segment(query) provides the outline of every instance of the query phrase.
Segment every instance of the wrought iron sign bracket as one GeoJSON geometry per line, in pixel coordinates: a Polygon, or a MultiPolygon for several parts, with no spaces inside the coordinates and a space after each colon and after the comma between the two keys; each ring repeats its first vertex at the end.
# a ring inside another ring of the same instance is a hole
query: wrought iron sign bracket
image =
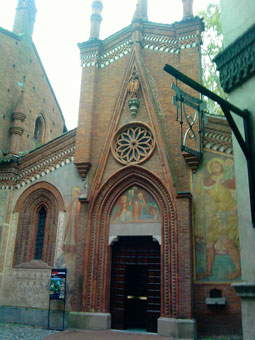
{"type": "Polygon", "coordinates": [[[218,103],[222,110],[236,139],[246,159],[247,163],[248,176],[249,184],[250,200],[251,210],[251,215],[253,227],[255,227],[255,164],[252,155],[252,132],[251,115],[248,110],[242,110],[217,95],[173,67],[173,66],[166,64],[163,70],[201,94],[218,103]],[[244,138],[233,118],[232,113],[242,118],[243,122],[244,138]]]}
{"type": "Polygon", "coordinates": [[[177,108],[177,115],[176,120],[180,122],[181,140],[181,151],[183,152],[183,156],[188,166],[192,169],[193,173],[195,173],[199,166],[202,159],[202,138],[204,131],[203,121],[204,122],[203,116],[205,108],[205,103],[199,99],[188,94],[175,84],[173,83],[171,88],[175,91],[175,95],[173,98],[173,102],[177,108]],[[191,108],[191,111],[187,111],[186,107],[191,108]]]}

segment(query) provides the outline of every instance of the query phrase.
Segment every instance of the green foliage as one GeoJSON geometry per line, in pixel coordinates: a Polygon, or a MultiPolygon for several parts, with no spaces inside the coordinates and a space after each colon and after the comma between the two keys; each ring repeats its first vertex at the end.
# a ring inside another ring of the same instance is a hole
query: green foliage
{"type": "MultiPolygon", "coordinates": [[[[219,78],[219,74],[213,61],[214,57],[222,50],[223,41],[223,37],[221,24],[220,17],[220,8],[218,4],[214,2],[208,3],[208,5],[206,10],[198,13],[198,15],[204,19],[205,27],[205,32],[203,32],[202,60],[202,74],[203,82],[204,86],[213,92],[225,99],[228,99],[226,94],[221,87],[219,78]]],[[[207,108],[210,114],[222,114],[220,107],[216,104],[209,100],[208,100],[207,104],[207,108]]]]}

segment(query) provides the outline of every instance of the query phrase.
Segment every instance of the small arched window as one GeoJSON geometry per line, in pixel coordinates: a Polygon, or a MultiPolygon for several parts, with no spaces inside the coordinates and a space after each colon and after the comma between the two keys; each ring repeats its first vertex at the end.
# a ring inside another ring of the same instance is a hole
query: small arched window
{"type": "Polygon", "coordinates": [[[48,183],[40,182],[27,189],[19,198],[15,209],[19,214],[13,263],[14,266],[25,264],[30,262],[33,260],[39,260],[51,266],[53,265],[54,259],[57,232],[58,218],[59,212],[64,210],[64,203],[62,198],[57,189],[48,183]]]}
{"type": "Polygon", "coordinates": [[[43,142],[44,128],[44,120],[42,116],[41,116],[37,117],[37,118],[35,122],[34,131],[34,138],[37,142],[41,143],[43,142]]]}
{"type": "Polygon", "coordinates": [[[47,213],[46,209],[43,205],[38,212],[38,219],[36,236],[35,247],[35,254],[34,259],[38,260],[42,259],[43,251],[44,238],[45,234],[45,229],[47,213]]]}

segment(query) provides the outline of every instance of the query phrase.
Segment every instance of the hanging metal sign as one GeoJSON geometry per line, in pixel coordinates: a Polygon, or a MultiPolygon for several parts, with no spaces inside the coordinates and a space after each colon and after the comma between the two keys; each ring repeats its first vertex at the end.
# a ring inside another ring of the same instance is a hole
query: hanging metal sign
{"type": "Polygon", "coordinates": [[[252,137],[253,135],[253,126],[251,118],[251,113],[247,110],[242,110],[220,97],[189,77],[176,69],[173,66],[166,64],[163,70],[168,73],[194,90],[203,95],[209,98],[215,102],[219,104],[237,141],[246,159],[247,165],[249,186],[250,198],[251,216],[254,229],[255,227],[255,163],[253,155],[254,150],[253,149],[252,137]],[[241,117],[243,121],[243,125],[244,135],[237,125],[234,119],[233,114],[241,117]]]}
{"type": "Polygon", "coordinates": [[[202,137],[204,128],[203,127],[203,114],[206,107],[205,103],[199,99],[190,95],[182,90],[182,89],[173,83],[172,88],[175,92],[176,95],[173,98],[173,102],[177,108],[177,120],[180,124],[181,134],[181,150],[189,153],[199,158],[203,157],[202,156],[202,137]]]}

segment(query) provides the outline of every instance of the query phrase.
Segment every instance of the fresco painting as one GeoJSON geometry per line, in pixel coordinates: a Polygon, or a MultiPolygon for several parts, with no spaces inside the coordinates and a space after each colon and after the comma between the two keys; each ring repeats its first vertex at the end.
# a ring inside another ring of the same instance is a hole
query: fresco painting
{"type": "Polygon", "coordinates": [[[77,236],[78,230],[78,223],[80,207],[79,197],[80,195],[80,188],[75,186],[72,190],[72,194],[71,201],[67,207],[66,212],[67,210],[67,221],[66,228],[64,236],[63,244],[63,248],[64,252],[71,252],[71,253],[76,251],[77,236]]]}
{"type": "Polygon", "coordinates": [[[0,191],[0,225],[2,225],[4,223],[5,213],[7,198],[7,192],[3,191],[0,191]]]}
{"type": "Polygon", "coordinates": [[[75,255],[77,251],[78,233],[79,222],[80,210],[81,205],[79,199],[81,191],[80,187],[72,187],[72,193],[70,202],[67,206],[66,211],[67,214],[65,231],[63,236],[62,253],[58,258],[55,265],[60,268],[67,268],[68,272],[67,281],[68,292],[67,299],[67,303],[69,306],[69,308],[74,308],[74,304],[73,295],[75,294],[76,276],[75,278],[76,262],[76,257],[75,255]]]}
{"type": "Polygon", "coordinates": [[[141,223],[160,222],[160,214],[158,206],[156,202],[150,194],[141,188],[134,186],[129,189],[119,197],[113,209],[111,216],[111,224],[128,223],[141,223]]]}
{"type": "Polygon", "coordinates": [[[195,220],[196,273],[196,279],[204,281],[229,281],[241,279],[238,226],[237,213],[235,194],[235,182],[233,164],[233,160],[219,156],[213,156],[204,158],[204,168],[195,176],[194,201],[196,209],[195,220]]]}
{"type": "Polygon", "coordinates": [[[3,191],[0,191],[0,251],[2,248],[2,242],[3,234],[2,236],[3,231],[3,227],[5,220],[5,213],[7,198],[7,192],[3,191]]]}

